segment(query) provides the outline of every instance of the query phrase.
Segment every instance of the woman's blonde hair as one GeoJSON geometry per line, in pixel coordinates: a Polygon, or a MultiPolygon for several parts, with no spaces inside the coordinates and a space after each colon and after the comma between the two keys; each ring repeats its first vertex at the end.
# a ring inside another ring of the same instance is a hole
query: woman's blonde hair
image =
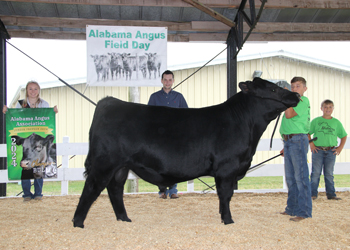
{"type": "Polygon", "coordinates": [[[39,82],[34,81],[30,81],[28,82],[27,82],[26,86],[25,97],[23,101],[23,105],[21,106],[26,107],[28,104],[28,85],[31,84],[36,84],[38,87],[39,88],[38,99],[35,104],[35,108],[41,101],[40,97],[40,93],[41,89],[39,84],[37,83],[39,82]]]}

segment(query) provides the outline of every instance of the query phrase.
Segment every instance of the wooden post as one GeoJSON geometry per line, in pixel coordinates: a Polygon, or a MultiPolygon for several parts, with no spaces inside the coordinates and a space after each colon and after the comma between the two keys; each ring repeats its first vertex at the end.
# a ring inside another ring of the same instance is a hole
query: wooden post
{"type": "MultiPolygon", "coordinates": [[[[65,173],[66,172],[65,169],[67,169],[69,166],[69,155],[62,155],[62,170],[63,168],[62,175],[63,173],[61,184],[61,195],[68,195],[68,181],[66,180],[65,173]]],[[[67,144],[67,148],[69,145],[69,138],[68,136],[64,136],[63,139],[63,143],[67,144]]]]}
{"type": "MultiPolygon", "coordinates": [[[[136,103],[140,103],[140,97],[139,88],[137,87],[129,87],[129,98],[130,102],[136,103]]],[[[126,192],[129,193],[134,193],[138,192],[138,179],[136,178],[134,179],[128,179],[127,181],[126,192]]]]}
{"type": "Polygon", "coordinates": [[[191,181],[187,181],[187,191],[190,192],[194,192],[194,180],[189,180],[191,181]]]}

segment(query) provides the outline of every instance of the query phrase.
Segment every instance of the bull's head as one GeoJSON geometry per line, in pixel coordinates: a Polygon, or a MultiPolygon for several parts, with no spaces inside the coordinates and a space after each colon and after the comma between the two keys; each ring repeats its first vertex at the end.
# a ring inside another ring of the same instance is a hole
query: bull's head
{"type": "Polygon", "coordinates": [[[91,55],[91,56],[93,59],[95,66],[99,64],[100,62],[100,56],[98,55],[91,55]]]}
{"type": "Polygon", "coordinates": [[[148,57],[148,61],[151,62],[155,62],[155,61],[157,54],[158,53],[146,53],[144,54],[148,57]]]}
{"type": "Polygon", "coordinates": [[[123,53],[120,55],[123,61],[126,61],[129,56],[132,54],[129,53],[123,53]]]}
{"type": "Polygon", "coordinates": [[[280,87],[273,83],[263,79],[255,77],[253,81],[248,81],[239,83],[239,86],[243,93],[254,96],[258,98],[275,101],[277,106],[280,106],[279,111],[281,112],[285,110],[290,107],[295,107],[300,100],[300,96],[298,93],[287,90],[280,87]],[[281,104],[283,105],[277,105],[277,102],[281,104]]]}
{"type": "Polygon", "coordinates": [[[20,166],[25,169],[29,169],[47,164],[51,164],[48,162],[49,156],[49,149],[52,144],[54,139],[54,135],[49,135],[45,138],[44,138],[34,133],[29,136],[30,137],[25,138],[17,136],[12,136],[11,138],[15,139],[16,145],[21,145],[23,148],[23,154],[22,159],[20,163],[20,166]]]}

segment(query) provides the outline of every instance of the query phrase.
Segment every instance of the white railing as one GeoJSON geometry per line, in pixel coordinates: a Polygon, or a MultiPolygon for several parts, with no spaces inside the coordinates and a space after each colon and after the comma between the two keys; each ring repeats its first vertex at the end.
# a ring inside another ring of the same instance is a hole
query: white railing
{"type": "MultiPolygon", "coordinates": [[[[68,181],[72,181],[85,180],[83,173],[86,169],[82,168],[69,168],[69,157],[73,155],[87,155],[88,151],[88,143],[69,143],[69,137],[63,137],[63,143],[57,143],[57,156],[62,155],[62,166],[58,170],[58,178],[54,179],[45,179],[45,181],[61,181],[61,195],[68,195],[68,181]]],[[[250,172],[248,172],[246,176],[250,177],[273,176],[281,176],[281,182],[283,179],[283,190],[286,191],[286,188],[284,180],[284,164],[269,164],[267,163],[259,167],[250,172]]],[[[350,162],[335,163],[334,174],[350,174],[350,162]]],[[[257,151],[269,151],[270,139],[261,139],[257,148],[257,151]]],[[[17,181],[12,181],[8,180],[8,174],[7,170],[0,170],[0,183],[4,183],[19,182],[17,181]]],[[[274,139],[273,142],[272,151],[280,151],[283,147],[283,142],[279,139],[274,139]]],[[[0,144],[0,157],[7,157],[7,149],[6,144],[0,144]]],[[[187,182],[187,192],[194,192],[194,184],[193,180],[187,182]]],[[[129,179],[137,179],[138,177],[134,173],[130,172],[128,178],[129,179]]],[[[350,141],[348,140],[343,149],[350,149],[350,141]]],[[[310,163],[308,167],[312,167],[310,163]]],[[[348,188],[344,189],[348,191],[348,188]]]]}

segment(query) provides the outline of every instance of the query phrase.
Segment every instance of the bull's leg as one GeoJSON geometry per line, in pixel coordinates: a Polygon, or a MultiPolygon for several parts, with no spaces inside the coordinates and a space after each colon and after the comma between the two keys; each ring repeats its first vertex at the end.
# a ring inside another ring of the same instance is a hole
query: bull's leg
{"type": "Polygon", "coordinates": [[[73,220],[74,227],[79,227],[84,228],[84,221],[91,206],[103,190],[106,187],[109,180],[106,183],[106,180],[98,180],[94,175],[90,173],[87,178],[85,183],[84,188],[74,215],[73,220]]]}
{"type": "Polygon", "coordinates": [[[126,212],[123,200],[123,193],[124,185],[127,179],[128,173],[128,169],[124,168],[120,170],[115,174],[115,178],[112,178],[107,187],[109,197],[115,213],[117,220],[131,222],[131,221],[128,217],[126,212]]]}
{"type": "Polygon", "coordinates": [[[112,68],[110,69],[111,73],[111,78],[113,81],[114,75],[114,70],[116,69],[112,68]]]}
{"type": "Polygon", "coordinates": [[[158,186],[160,194],[161,193],[165,193],[167,188],[166,186],[158,186]]]}
{"type": "Polygon", "coordinates": [[[131,79],[131,72],[128,68],[128,70],[126,70],[126,80],[128,80],[128,76],[130,81],[131,79]]]}
{"type": "Polygon", "coordinates": [[[217,191],[219,198],[219,209],[221,214],[221,218],[225,225],[228,224],[234,223],[231,216],[230,207],[229,208],[231,198],[233,195],[233,179],[225,177],[226,178],[216,177],[215,179],[217,190],[217,191]]]}

